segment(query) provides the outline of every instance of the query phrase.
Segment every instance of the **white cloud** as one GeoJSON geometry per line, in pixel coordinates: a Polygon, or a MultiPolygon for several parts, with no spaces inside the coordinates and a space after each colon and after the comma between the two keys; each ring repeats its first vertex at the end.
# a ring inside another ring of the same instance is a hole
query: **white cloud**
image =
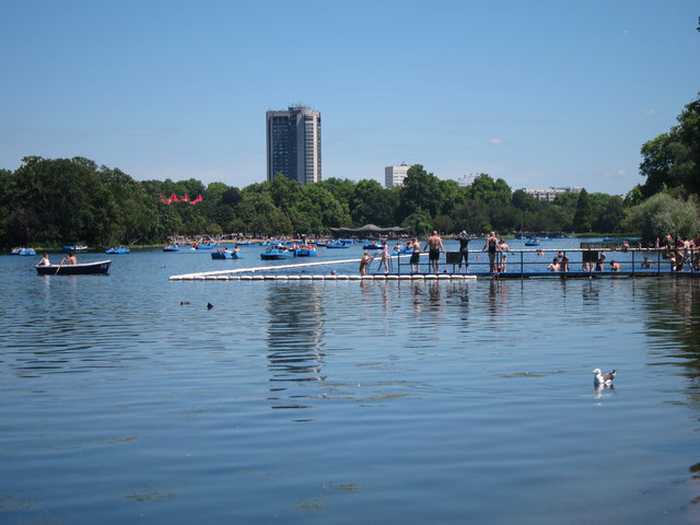
{"type": "Polygon", "coordinates": [[[491,137],[488,142],[493,145],[499,145],[503,143],[503,139],[499,137],[491,137]]]}
{"type": "Polygon", "coordinates": [[[625,171],[624,169],[618,169],[617,171],[617,175],[622,176],[624,176],[626,172],[625,171]]]}

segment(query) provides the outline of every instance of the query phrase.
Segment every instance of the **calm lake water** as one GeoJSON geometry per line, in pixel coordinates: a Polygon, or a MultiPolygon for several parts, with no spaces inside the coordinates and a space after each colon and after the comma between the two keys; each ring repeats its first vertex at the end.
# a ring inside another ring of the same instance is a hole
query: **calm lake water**
{"type": "Polygon", "coordinates": [[[37,277],[30,258],[0,256],[0,330],[0,524],[243,523],[515,523],[697,523],[700,518],[700,281],[688,279],[555,280],[448,282],[167,282],[169,274],[258,264],[256,248],[242,248],[248,257],[240,261],[212,261],[208,255],[141,252],[115,257],[111,276],[37,277]],[[616,388],[598,393],[592,389],[592,368],[617,368],[616,388]]]}

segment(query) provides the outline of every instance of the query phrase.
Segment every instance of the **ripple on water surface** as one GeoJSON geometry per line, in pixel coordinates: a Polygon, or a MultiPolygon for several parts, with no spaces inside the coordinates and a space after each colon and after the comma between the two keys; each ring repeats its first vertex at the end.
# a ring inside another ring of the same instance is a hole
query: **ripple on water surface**
{"type": "Polygon", "coordinates": [[[606,509],[606,521],[686,523],[697,517],[699,489],[697,444],[700,391],[698,283],[684,279],[562,281],[558,280],[449,282],[167,282],[168,274],[213,268],[199,255],[171,257],[159,252],[137,252],[115,262],[112,276],[96,278],[40,278],[24,268],[22,258],[0,257],[3,345],[0,351],[0,513],[3,523],[122,523],[140,518],[155,522],[223,521],[309,523],[403,522],[598,523],[598,508],[606,509]],[[595,367],[619,369],[616,388],[595,392],[590,371],[595,367]]]}

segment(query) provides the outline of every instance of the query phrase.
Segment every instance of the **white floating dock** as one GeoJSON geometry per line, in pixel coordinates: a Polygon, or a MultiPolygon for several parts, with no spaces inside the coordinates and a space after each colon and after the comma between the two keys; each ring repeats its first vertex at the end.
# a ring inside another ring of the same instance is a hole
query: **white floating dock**
{"type": "Polygon", "coordinates": [[[373,274],[361,276],[357,274],[343,275],[336,275],[335,273],[321,274],[280,274],[266,273],[282,270],[359,263],[360,259],[343,259],[301,263],[285,264],[232,269],[176,275],[170,276],[169,281],[286,281],[372,281],[429,280],[475,280],[477,275],[455,274],[399,274],[395,273],[379,274],[373,274]]]}
{"type": "Polygon", "coordinates": [[[232,281],[236,282],[243,281],[313,281],[317,282],[322,281],[402,281],[406,280],[423,281],[443,281],[474,280],[478,279],[476,275],[456,274],[418,274],[412,275],[408,274],[402,275],[393,274],[357,275],[322,275],[318,274],[314,275],[309,274],[277,275],[251,275],[229,276],[198,274],[186,274],[188,275],[173,276],[168,279],[174,281],[232,281]]]}

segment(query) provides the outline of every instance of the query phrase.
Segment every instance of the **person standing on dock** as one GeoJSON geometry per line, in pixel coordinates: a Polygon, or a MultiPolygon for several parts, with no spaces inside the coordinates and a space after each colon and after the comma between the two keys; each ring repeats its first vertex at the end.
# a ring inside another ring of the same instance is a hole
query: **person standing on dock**
{"type": "Polygon", "coordinates": [[[497,266],[498,273],[502,273],[506,271],[507,260],[510,249],[509,245],[507,244],[505,240],[501,239],[498,244],[498,256],[499,260],[497,266]]]}
{"type": "Polygon", "coordinates": [[[411,270],[412,273],[419,273],[420,269],[420,260],[421,248],[418,239],[414,239],[411,245],[412,247],[412,252],[410,260],[411,270]]]}
{"type": "Polygon", "coordinates": [[[596,272],[600,272],[604,271],[604,267],[605,261],[606,258],[604,253],[600,253],[600,254],[597,261],[596,260],[595,270],[596,272]]]}
{"type": "Polygon", "coordinates": [[[493,230],[487,238],[484,246],[481,252],[488,251],[489,261],[489,269],[490,273],[496,273],[497,270],[496,259],[498,243],[498,238],[493,230]]]}
{"type": "Polygon", "coordinates": [[[559,268],[561,272],[568,272],[569,270],[569,258],[567,257],[565,252],[560,252],[562,253],[559,259],[559,268]]]}
{"type": "Polygon", "coordinates": [[[436,230],[433,230],[432,234],[427,240],[427,245],[429,249],[429,260],[431,269],[435,274],[439,273],[439,262],[440,252],[444,250],[444,246],[441,238],[438,234],[436,230]]]}
{"type": "Polygon", "coordinates": [[[390,256],[388,240],[385,240],[384,245],[383,243],[382,253],[379,266],[380,270],[383,266],[385,274],[389,273],[391,260],[391,256],[390,256]]]}
{"type": "Polygon", "coordinates": [[[469,255],[469,250],[468,246],[469,244],[469,237],[464,229],[459,235],[458,239],[459,241],[459,251],[460,255],[459,270],[461,270],[462,265],[462,261],[464,261],[465,267],[465,271],[468,269],[469,263],[468,259],[469,255]]]}
{"type": "Polygon", "coordinates": [[[373,260],[373,257],[369,255],[369,254],[366,250],[363,254],[362,258],[360,259],[359,270],[360,275],[363,276],[367,274],[367,269],[369,265],[373,260]]]}

